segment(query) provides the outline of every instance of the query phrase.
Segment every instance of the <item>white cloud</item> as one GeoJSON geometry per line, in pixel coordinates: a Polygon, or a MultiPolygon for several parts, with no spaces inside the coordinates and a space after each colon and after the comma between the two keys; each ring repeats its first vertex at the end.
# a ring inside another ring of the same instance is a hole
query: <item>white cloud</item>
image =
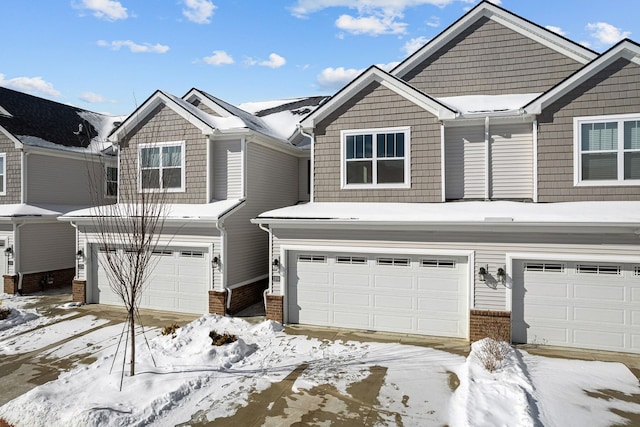
{"type": "Polygon", "coordinates": [[[84,101],[90,103],[102,103],[107,101],[103,96],[92,92],[83,92],[80,96],[79,98],[84,101]]]}
{"type": "Polygon", "coordinates": [[[430,39],[423,36],[413,38],[406,42],[402,49],[407,57],[419,49],[427,43],[430,39]]]}
{"type": "Polygon", "coordinates": [[[273,68],[279,68],[285,65],[287,63],[286,62],[285,58],[275,53],[271,53],[269,56],[269,60],[259,62],[259,65],[262,66],[273,68]]]}
{"type": "Polygon", "coordinates": [[[402,34],[406,33],[407,23],[397,22],[393,16],[377,16],[355,17],[344,14],[339,17],[336,21],[336,26],[342,30],[346,31],[353,34],[366,34],[370,35],[391,34],[402,34]]]}
{"type": "Polygon", "coordinates": [[[436,28],[440,26],[440,18],[436,16],[432,16],[429,21],[426,21],[426,25],[433,28],[436,28]]]}
{"type": "Polygon", "coordinates": [[[119,50],[124,47],[129,49],[133,53],[157,53],[162,54],[168,52],[170,48],[166,45],[158,44],[153,45],[149,43],[138,44],[130,40],[119,40],[108,42],[100,39],[97,43],[98,46],[105,47],[109,48],[113,50],[119,50]]]}
{"type": "Polygon", "coordinates": [[[297,0],[295,4],[290,10],[293,15],[301,18],[324,9],[334,7],[345,7],[358,10],[359,14],[369,14],[373,11],[387,11],[389,15],[396,15],[409,7],[424,5],[431,5],[443,7],[454,2],[454,0],[297,0]]]}
{"type": "Polygon", "coordinates": [[[233,64],[234,62],[233,58],[226,52],[221,50],[213,51],[213,55],[209,56],[203,58],[203,61],[208,64],[216,66],[224,65],[233,64]]]}
{"type": "Polygon", "coordinates": [[[54,88],[53,84],[42,79],[42,77],[17,77],[6,80],[4,74],[0,74],[0,86],[6,87],[8,88],[35,95],[42,95],[54,97],[60,97],[62,93],[54,88]]]}
{"type": "Polygon", "coordinates": [[[562,36],[566,36],[567,34],[566,32],[559,27],[550,25],[545,26],[546,29],[551,31],[562,36]]]}
{"type": "MultiPolygon", "coordinates": [[[[358,69],[339,67],[338,68],[328,67],[321,71],[316,80],[318,84],[322,89],[331,90],[335,90],[341,88],[362,73],[366,69],[358,69]]],[[[399,62],[392,62],[387,64],[375,64],[380,68],[386,71],[389,71],[399,64],[399,62]]]]}
{"type": "Polygon", "coordinates": [[[211,1],[207,0],[184,0],[184,3],[187,9],[183,9],[183,15],[190,21],[199,24],[207,24],[211,22],[211,18],[213,14],[216,7],[211,1]]]}
{"type": "Polygon", "coordinates": [[[591,32],[591,36],[600,42],[607,45],[616,43],[621,40],[629,36],[632,32],[622,30],[610,24],[603,22],[599,22],[595,23],[587,23],[587,29],[591,32]]]}
{"type": "Polygon", "coordinates": [[[76,5],[75,7],[81,9],[86,9],[92,11],[94,16],[100,19],[111,21],[126,19],[128,18],[127,8],[123,7],[119,1],[107,0],[81,0],[81,3],[76,5]]]}

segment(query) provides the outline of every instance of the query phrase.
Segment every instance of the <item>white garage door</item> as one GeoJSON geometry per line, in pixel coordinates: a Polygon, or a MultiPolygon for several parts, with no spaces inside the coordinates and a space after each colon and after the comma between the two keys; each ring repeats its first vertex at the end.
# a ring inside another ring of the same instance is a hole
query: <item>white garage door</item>
{"type": "Polygon", "coordinates": [[[640,353],[640,266],[629,264],[545,261],[519,261],[514,264],[514,276],[512,326],[512,341],[519,342],[640,353]]]}
{"type": "MultiPolygon", "coordinates": [[[[201,248],[166,248],[168,249],[155,251],[151,264],[154,268],[143,294],[141,307],[162,310],[202,314],[208,312],[208,279],[209,275],[208,266],[208,250],[201,248]]],[[[91,301],[95,303],[122,305],[121,299],[113,293],[109,284],[107,274],[98,258],[98,262],[94,262],[94,277],[91,301]]],[[[105,255],[104,250],[97,250],[95,257],[104,259],[105,255]]]]}
{"type": "Polygon", "coordinates": [[[468,270],[466,257],[439,257],[433,256],[290,252],[287,300],[288,322],[293,323],[395,332],[466,338],[468,334],[468,309],[467,296],[468,270]]]}

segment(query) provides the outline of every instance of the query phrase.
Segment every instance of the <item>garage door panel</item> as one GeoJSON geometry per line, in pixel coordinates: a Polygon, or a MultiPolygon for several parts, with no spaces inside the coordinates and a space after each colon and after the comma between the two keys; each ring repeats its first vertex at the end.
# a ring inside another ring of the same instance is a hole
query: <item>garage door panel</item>
{"type": "Polygon", "coordinates": [[[632,326],[640,326],[640,311],[632,311],[631,316],[631,322],[632,326]]]}
{"type": "Polygon", "coordinates": [[[636,303],[640,303],[640,287],[633,289],[631,289],[630,294],[630,301],[636,303]]]}
{"type": "Polygon", "coordinates": [[[579,307],[574,309],[574,315],[573,320],[583,322],[589,322],[604,323],[612,325],[624,325],[625,319],[624,311],[612,309],[590,308],[585,308],[579,307]]]}
{"type": "Polygon", "coordinates": [[[569,314],[569,307],[564,306],[544,304],[540,306],[536,306],[535,310],[531,307],[532,303],[525,307],[525,318],[530,320],[555,321],[567,321],[570,319],[569,314]]]}
{"type": "Polygon", "coordinates": [[[559,342],[569,342],[569,332],[566,328],[553,326],[549,325],[538,325],[534,330],[530,332],[530,342],[540,344],[551,344],[559,342]]]}
{"type": "MultiPolygon", "coordinates": [[[[625,298],[625,289],[621,286],[586,285],[576,284],[574,287],[574,297],[587,300],[600,300],[624,302],[625,298]]],[[[605,277],[602,281],[606,281],[605,277]]]]}
{"type": "Polygon", "coordinates": [[[385,255],[361,253],[324,253],[306,254],[302,252],[289,252],[288,259],[290,268],[287,284],[287,318],[289,322],[313,324],[370,330],[410,333],[423,333],[442,336],[467,337],[468,323],[468,288],[465,284],[468,272],[468,263],[465,257],[452,257],[443,268],[438,267],[438,260],[428,260],[437,268],[421,268],[421,257],[416,255],[385,255]],[[322,263],[302,262],[315,256],[326,261],[322,263]],[[319,288],[332,294],[329,299],[315,292],[319,288]],[[432,322],[432,327],[426,327],[427,322],[432,322]],[[325,312],[326,317],[317,312],[325,312]]]}
{"type": "Polygon", "coordinates": [[[540,279],[542,281],[535,281],[536,286],[529,286],[525,285],[525,291],[527,295],[527,298],[533,298],[537,297],[548,298],[569,298],[569,284],[565,283],[561,283],[555,282],[548,283],[540,279]]]}
{"type": "Polygon", "coordinates": [[[574,344],[581,346],[590,346],[593,348],[600,348],[604,349],[615,348],[625,348],[625,335],[621,333],[603,331],[583,330],[575,330],[573,334],[574,344]]]}

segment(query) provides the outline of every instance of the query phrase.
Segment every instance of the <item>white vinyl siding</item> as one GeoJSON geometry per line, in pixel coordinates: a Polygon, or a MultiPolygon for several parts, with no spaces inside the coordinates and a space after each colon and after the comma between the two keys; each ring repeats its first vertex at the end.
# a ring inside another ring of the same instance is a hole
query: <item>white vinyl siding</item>
{"type": "Polygon", "coordinates": [[[490,175],[490,197],[496,199],[533,199],[533,140],[531,123],[519,123],[515,124],[490,125],[491,136],[490,155],[491,162],[490,175]]]}
{"type": "Polygon", "coordinates": [[[223,200],[231,198],[238,198],[242,196],[242,163],[241,140],[217,141],[212,142],[211,159],[213,183],[213,198],[216,200],[223,200]]]}
{"type": "Polygon", "coordinates": [[[0,195],[5,195],[6,193],[6,178],[7,180],[6,173],[6,153],[0,153],[0,195]]]}
{"type": "Polygon", "coordinates": [[[486,162],[484,125],[480,126],[460,127],[445,127],[445,171],[446,199],[484,199],[486,194],[486,175],[485,166],[486,162]]]}

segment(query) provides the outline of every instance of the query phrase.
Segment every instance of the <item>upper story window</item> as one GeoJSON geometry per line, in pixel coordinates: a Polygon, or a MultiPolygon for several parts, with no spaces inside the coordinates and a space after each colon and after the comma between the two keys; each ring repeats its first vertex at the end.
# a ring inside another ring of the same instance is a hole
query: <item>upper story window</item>
{"type": "Polygon", "coordinates": [[[410,130],[407,126],[400,128],[392,128],[357,130],[341,131],[341,162],[342,188],[410,188],[410,130]]]}
{"type": "Polygon", "coordinates": [[[6,154],[1,152],[0,157],[0,195],[5,195],[6,193],[6,154]]]}
{"type": "Polygon", "coordinates": [[[118,167],[113,167],[107,166],[105,171],[106,191],[106,195],[109,197],[117,197],[118,191],[118,167]]]}
{"type": "Polygon", "coordinates": [[[577,185],[640,185],[640,114],[627,115],[587,117],[574,119],[574,133],[576,153],[574,162],[575,170],[575,181],[577,185]]]}
{"type": "Polygon", "coordinates": [[[140,177],[140,188],[143,190],[155,190],[184,191],[184,172],[185,168],[184,151],[184,142],[163,142],[165,143],[144,144],[140,144],[139,149],[140,177]]]}

